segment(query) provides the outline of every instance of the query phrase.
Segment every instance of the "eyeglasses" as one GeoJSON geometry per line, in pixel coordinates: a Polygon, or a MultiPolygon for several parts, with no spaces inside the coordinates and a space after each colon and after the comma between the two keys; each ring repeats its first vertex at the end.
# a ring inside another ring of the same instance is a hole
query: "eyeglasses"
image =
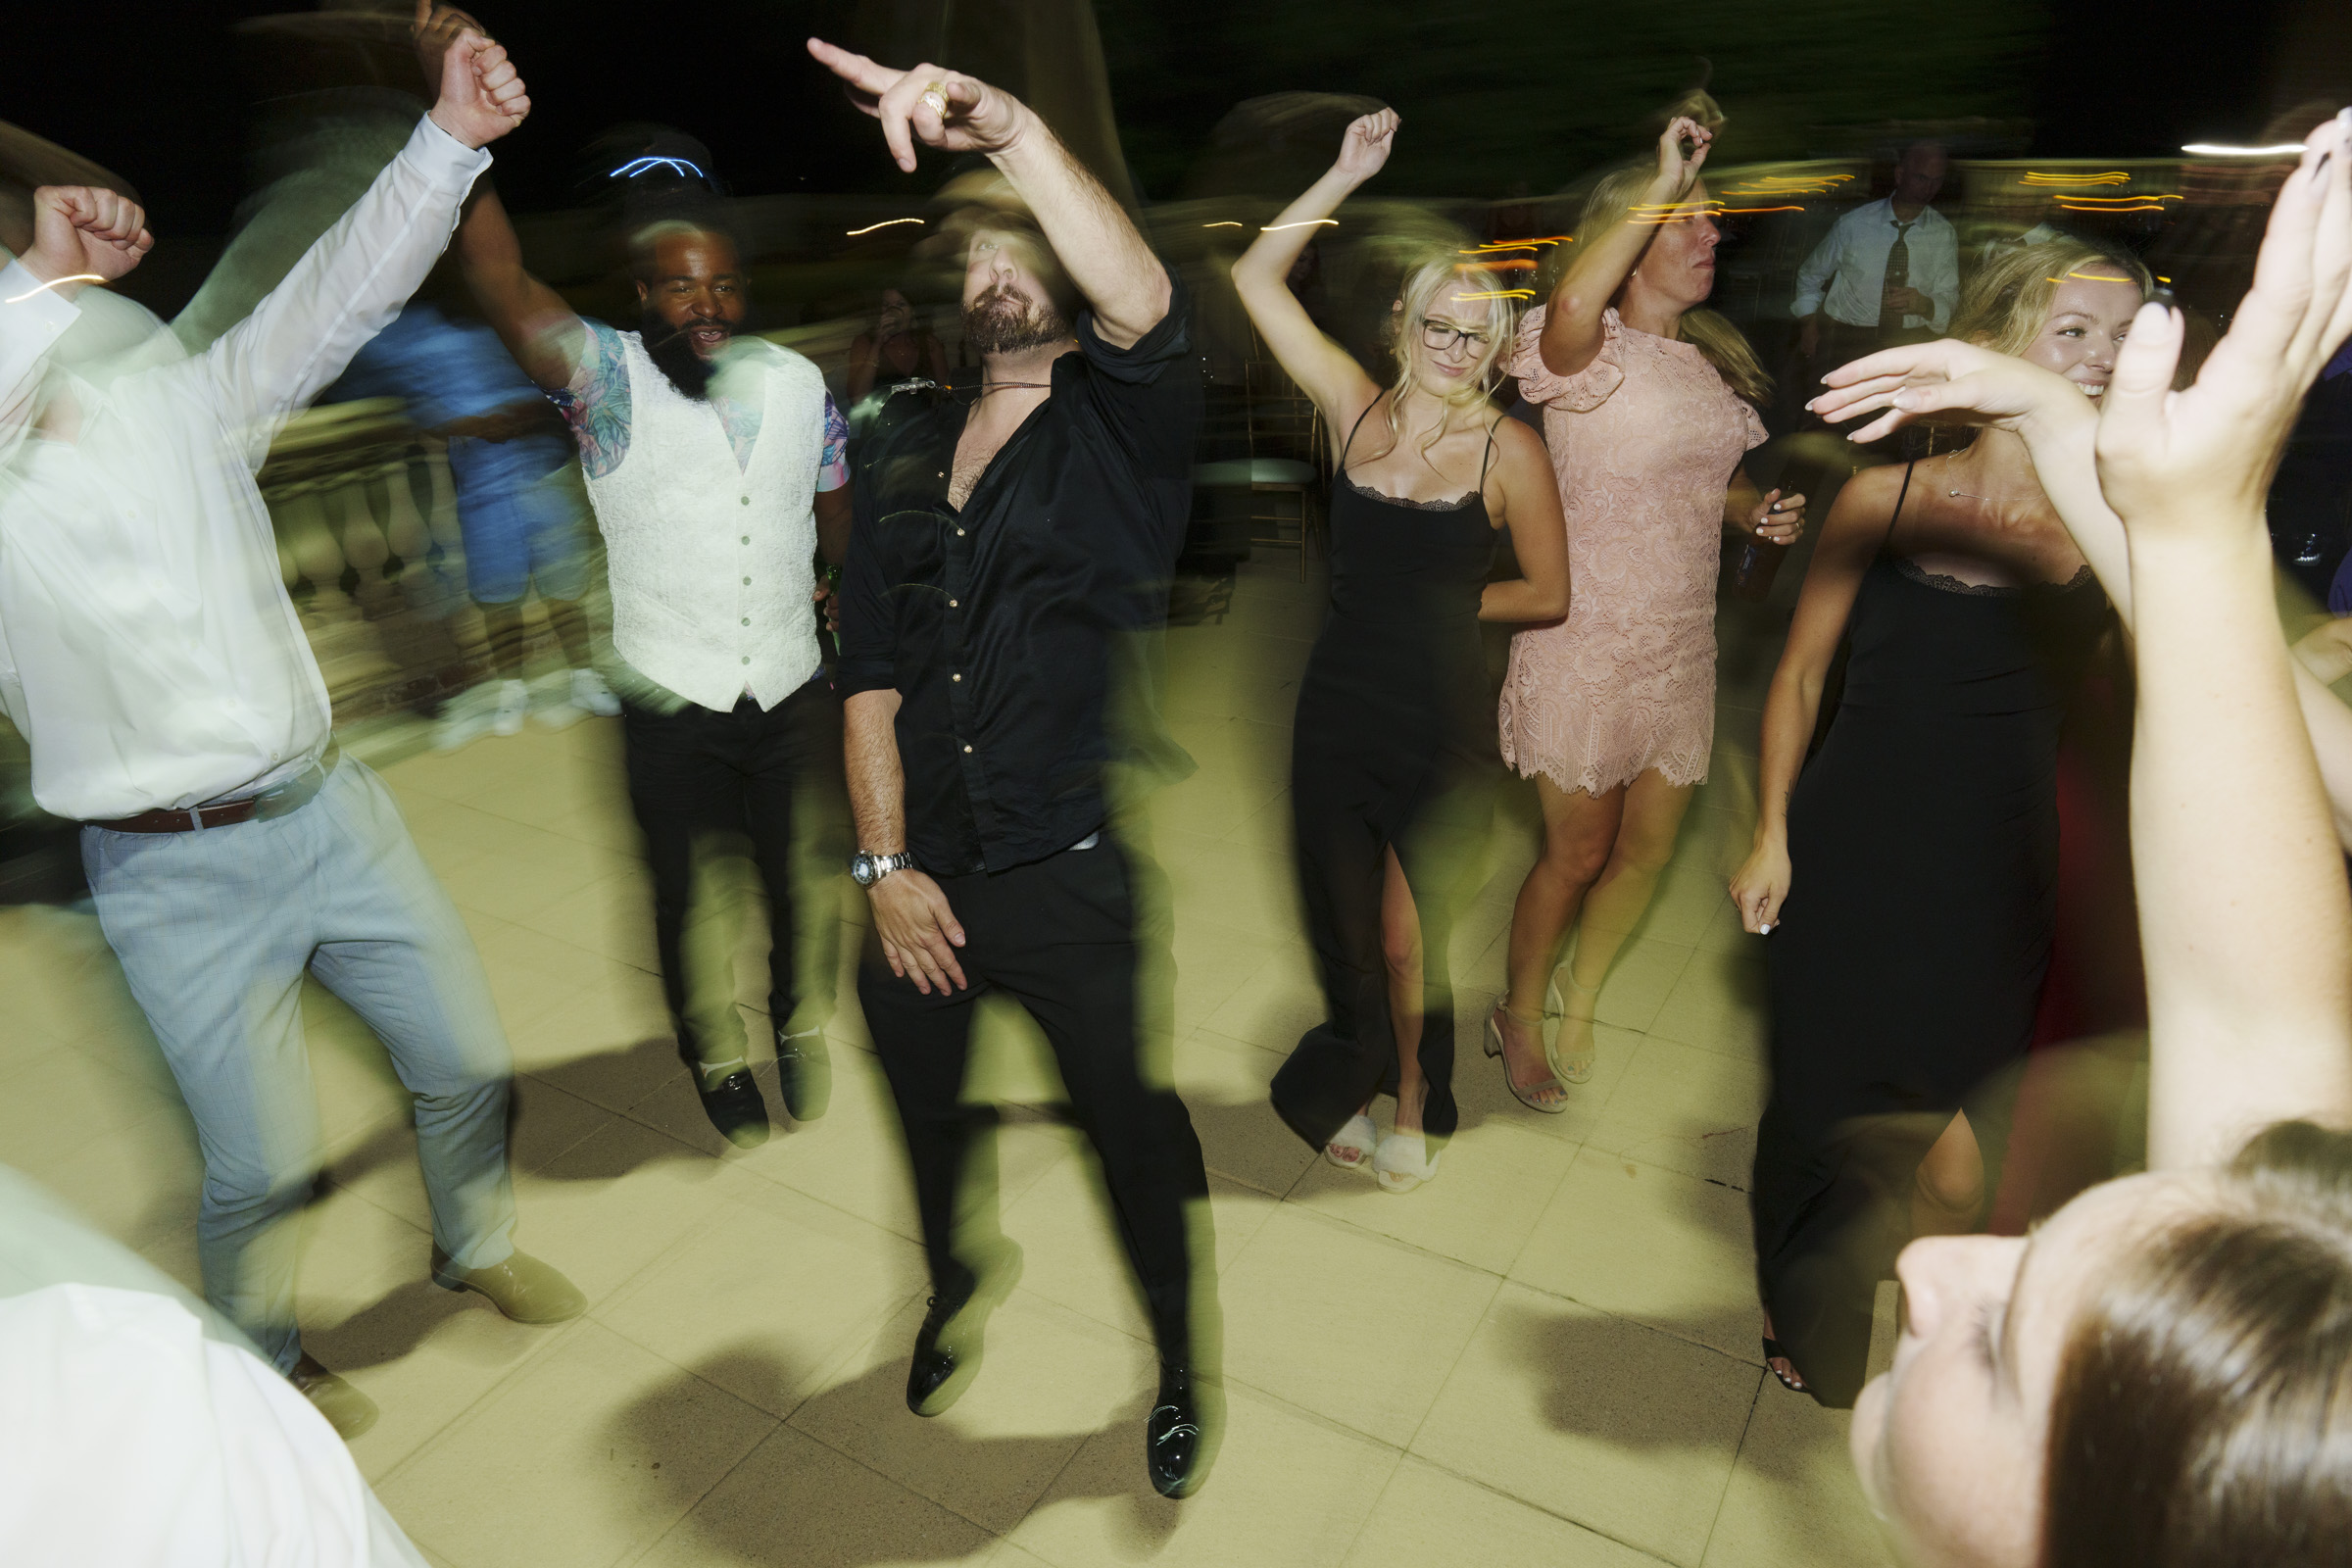
{"type": "Polygon", "coordinates": [[[1421,319],[1422,340],[1426,348],[1437,353],[1446,353],[1458,345],[1465,345],[1473,352],[1483,349],[1489,342],[1489,336],[1483,332],[1455,326],[1425,318],[1421,319]]]}

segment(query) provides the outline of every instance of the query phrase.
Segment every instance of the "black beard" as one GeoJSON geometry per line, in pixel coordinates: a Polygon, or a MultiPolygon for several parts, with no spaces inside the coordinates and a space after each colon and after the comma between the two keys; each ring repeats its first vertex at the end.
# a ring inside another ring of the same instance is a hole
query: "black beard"
{"type": "Polygon", "coordinates": [[[1068,323],[1051,305],[1040,306],[1008,290],[995,287],[983,293],[961,314],[965,345],[980,356],[1015,354],[1064,341],[1073,335],[1068,323]]]}
{"type": "Polygon", "coordinates": [[[695,327],[717,325],[727,332],[730,342],[734,329],[725,322],[693,322],[689,328],[675,328],[650,309],[641,315],[641,339],[648,356],[681,394],[695,401],[707,401],[716,367],[713,360],[706,360],[695,352],[687,332],[695,327]]]}

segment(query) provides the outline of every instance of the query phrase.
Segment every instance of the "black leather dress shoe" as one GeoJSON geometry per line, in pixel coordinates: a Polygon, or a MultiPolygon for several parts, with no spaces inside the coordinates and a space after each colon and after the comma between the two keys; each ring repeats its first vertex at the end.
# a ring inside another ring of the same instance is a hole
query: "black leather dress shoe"
{"type": "MultiPolygon", "coordinates": [[[[960,1370],[968,1373],[962,1381],[968,1385],[969,1376],[959,1344],[942,1344],[943,1331],[970,1300],[969,1293],[958,1298],[947,1298],[936,1295],[929,1298],[927,1315],[918,1331],[910,1362],[906,1392],[907,1407],[920,1417],[941,1414],[961,1394],[960,1386],[952,1393],[945,1392],[960,1370]]],[[[971,1335],[971,1349],[977,1352],[978,1334],[971,1335]]]]}
{"type": "Polygon", "coordinates": [[[823,1116],[830,1101],[831,1074],[829,1055],[822,1030],[812,1029],[793,1037],[779,1028],[775,1034],[779,1092],[787,1112],[797,1121],[812,1121],[823,1116]]]}
{"type": "Polygon", "coordinates": [[[1147,1466],[1152,1486],[1164,1498],[1181,1499],[1192,1495],[1204,1481],[1209,1468],[1212,1445],[1204,1426],[1206,1416],[1189,1367],[1162,1362],[1159,1395],[1147,1422],[1147,1466]]]}
{"type": "Polygon", "coordinates": [[[770,1123],[763,1098],[751,1071],[745,1067],[728,1074],[714,1087],[705,1087],[698,1067],[696,1074],[697,1090],[704,1109],[714,1128],[734,1146],[750,1149],[764,1144],[770,1136],[770,1123]]]}
{"type": "Polygon", "coordinates": [[[941,1414],[956,1402],[979,1372],[987,1318],[1011,1291],[1023,1268],[1020,1249],[1005,1241],[1003,1253],[981,1273],[978,1284],[956,1297],[933,1296],[916,1338],[908,1373],[906,1402],[912,1413],[927,1417],[941,1414]]]}
{"type": "Polygon", "coordinates": [[[718,1133],[740,1148],[753,1148],[764,1144],[769,1137],[770,1125],[764,1100],[748,1066],[726,1075],[715,1086],[709,1084],[702,1070],[699,1051],[694,1037],[682,1023],[675,1026],[678,1054],[690,1072],[705,1113],[718,1133]]]}

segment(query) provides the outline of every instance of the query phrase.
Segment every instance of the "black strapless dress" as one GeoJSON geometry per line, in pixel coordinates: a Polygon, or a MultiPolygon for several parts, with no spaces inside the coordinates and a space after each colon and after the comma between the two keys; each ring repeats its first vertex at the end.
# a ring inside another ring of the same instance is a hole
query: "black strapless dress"
{"type": "Polygon", "coordinates": [[[1451,909],[1480,858],[1500,767],[1494,712],[1476,613],[1496,545],[1481,490],[1452,503],[1402,502],[1356,485],[1342,469],[1331,494],[1331,605],[1300,687],[1295,722],[1292,785],[1298,873],[1329,1016],[1304,1036],[1271,1085],[1273,1104],[1289,1126],[1318,1149],[1377,1091],[1395,1092],[1398,1075],[1380,922],[1385,851],[1394,846],[1414,897],[1422,931],[1425,1009],[1417,1060],[1429,1084],[1423,1130],[1432,1141],[1450,1136],[1459,1121],[1450,1082],[1455,1027],[1446,956],[1451,909]]]}
{"type": "Polygon", "coordinates": [[[1995,1181],[2016,1065],[2026,1056],[2051,949],[2058,874],[2057,748],[2068,696],[2105,621],[2106,600],[2085,566],[2073,582],[2009,589],[1972,587],[1884,555],[1865,574],[1849,622],[1851,650],[1842,699],[1822,747],[1796,781],[1788,808],[1791,890],[1767,947],[1773,1089],[1759,1131],[1750,1197],[1761,1288],[1779,1339],[1823,1404],[1850,1405],[1863,1383],[1875,1288],[1909,1236],[1909,1192],[1922,1158],[1956,1111],[1966,1109],[1995,1181]]]}

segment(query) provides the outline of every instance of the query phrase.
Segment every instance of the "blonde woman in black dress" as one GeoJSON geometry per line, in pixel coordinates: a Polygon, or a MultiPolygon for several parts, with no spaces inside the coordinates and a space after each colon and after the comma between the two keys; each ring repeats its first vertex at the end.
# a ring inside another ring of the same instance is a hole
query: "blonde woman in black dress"
{"type": "Polygon", "coordinates": [[[1294,1131],[1343,1166],[1371,1165],[1385,1190],[1405,1193],[1430,1177],[1458,1117],[1450,1083],[1454,1023],[1446,960],[1447,912],[1485,826],[1499,766],[1477,622],[1548,620],[1567,612],[1570,583],[1556,490],[1540,440],[1491,407],[1498,364],[1513,325],[1506,284],[1449,253],[1408,270],[1394,317],[1398,372],[1385,388],[1313,324],[1284,280],[1320,220],[1386,163],[1399,118],[1385,110],[1350,123],[1334,167],[1267,227],[1234,268],[1235,283],[1257,330],[1335,433],[1330,611],[1300,688],[1294,739],[1293,800],[1299,878],[1330,1015],[1303,1038],[1272,1085],[1273,1103],[1294,1131]],[[1487,583],[1497,529],[1510,527],[1524,578],[1487,583]],[[1376,1092],[1396,1096],[1394,1132],[1378,1138],[1367,1113],[1376,1092]]]}

